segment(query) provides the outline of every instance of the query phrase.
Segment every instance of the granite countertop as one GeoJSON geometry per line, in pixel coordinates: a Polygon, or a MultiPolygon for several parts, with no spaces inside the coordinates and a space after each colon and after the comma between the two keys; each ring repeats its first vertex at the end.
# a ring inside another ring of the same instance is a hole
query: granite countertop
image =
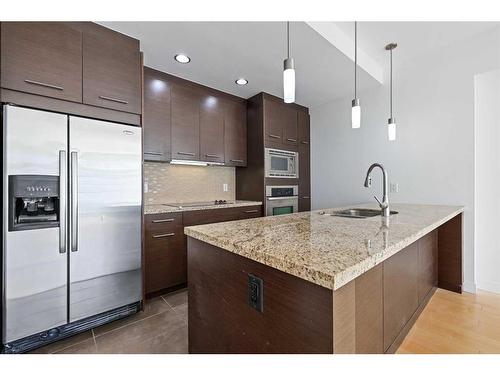
{"type": "Polygon", "coordinates": [[[205,210],[213,209],[230,208],[251,206],[262,205],[262,202],[256,201],[251,201],[237,200],[230,203],[225,204],[194,206],[185,206],[179,207],[167,205],[170,203],[160,204],[146,204],[144,207],[144,214],[150,214],[169,213],[190,211],[205,210]]]}
{"type": "MultiPolygon", "coordinates": [[[[336,290],[388,258],[462,212],[464,208],[459,206],[392,204],[391,209],[400,213],[390,216],[388,224],[381,216],[359,219],[331,216],[327,214],[340,209],[330,209],[237,221],[186,227],[185,234],[191,237],[277,269],[330,289],[336,290]]],[[[377,204],[362,204],[348,207],[378,208],[377,204]]]]}

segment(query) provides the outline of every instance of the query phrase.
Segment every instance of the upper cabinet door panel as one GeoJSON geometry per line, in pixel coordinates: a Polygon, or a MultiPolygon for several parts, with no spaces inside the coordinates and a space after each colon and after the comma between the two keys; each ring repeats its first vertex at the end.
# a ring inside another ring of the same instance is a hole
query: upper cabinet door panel
{"type": "Polygon", "coordinates": [[[298,138],[299,144],[305,145],[309,145],[310,143],[310,118],[309,114],[306,113],[301,111],[298,111],[298,138]]]}
{"type": "Polygon", "coordinates": [[[172,139],[172,159],[178,159],[199,160],[199,145],[200,141],[199,126],[199,94],[191,89],[174,84],[171,89],[171,113],[172,129],[171,133],[172,139]]]}
{"type": "Polygon", "coordinates": [[[224,126],[225,156],[225,164],[232,166],[247,166],[247,129],[246,106],[245,102],[240,103],[238,102],[229,101],[226,106],[224,126]]]}
{"type": "Polygon", "coordinates": [[[282,105],[272,100],[264,100],[264,114],[265,140],[279,143],[283,143],[283,127],[282,105]]]}
{"type": "Polygon", "coordinates": [[[171,157],[171,85],[164,77],[162,73],[146,67],[144,69],[144,116],[143,123],[144,129],[143,133],[144,141],[144,159],[150,161],[169,161],[171,157]]]}
{"type": "Polygon", "coordinates": [[[224,163],[224,107],[222,102],[220,99],[210,95],[206,95],[201,98],[200,105],[200,159],[206,161],[224,163]]]}
{"type": "Polygon", "coordinates": [[[1,81],[1,87],[76,102],[82,102],[82,33],[63,23],[53,22],[1,22],[1,67],[0,71],[1,81]]]}
{"type": "Polygon", "coordinates": [[[83,43],[83,103],[132,113],[141,114],[141,69],[139,41],[92,23],[84,28],[83,43]]]}
{"type": "Polygon", "coordinates": [[[296,110],[288,106],[283,106],[282,111],[284,143],[291,145],[297,145],[298,143],[297,114],[296,110]]]}

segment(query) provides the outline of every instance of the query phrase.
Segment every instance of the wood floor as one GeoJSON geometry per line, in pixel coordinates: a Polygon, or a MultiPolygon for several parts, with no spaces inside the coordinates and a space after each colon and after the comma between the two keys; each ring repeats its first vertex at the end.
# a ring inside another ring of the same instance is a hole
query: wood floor
{"type": "Polygon", "coordinates": [[[497,294],[481,291],[476,294],[463,293],[462,295],[438,289],[424,310],[396,353],[412,354],[457,353],[500,353],[500,294],[497,294]]]}
{"type": "MultiPolygon", "coordinates": [[[[476,294],[463,293],[462,295],[438,289],[422,313],[397,352],[405,354],[422,353],[500,353],[500,295],[480,291],[476,294]]],[[[187,291],[183,290],[147,301],[145,311],[128,318],[111,323],[59,342],[40,348],[32,353],[55,353],[66,354],[89,353],[187,353],[187,291]]]]}

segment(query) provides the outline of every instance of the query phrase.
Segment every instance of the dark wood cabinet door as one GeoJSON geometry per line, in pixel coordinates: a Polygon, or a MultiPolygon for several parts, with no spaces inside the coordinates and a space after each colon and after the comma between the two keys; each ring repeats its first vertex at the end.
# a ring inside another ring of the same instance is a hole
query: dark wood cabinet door
{"type": "Polygon", "coordinates": [[[141,66],[139,41],[96,24],[89,24],[84,26],[83,43],[83,103],[132,113],[141,114],[141,66]]]}
{"type": "Polygon", "coordinates": [[[224,137],[225,159],[225,164],[229,166],[247,166],[247,129],[246,106],[246,102],[237,102],[229,101],[226,105],[224,124],[224,137]]]}
{"type": "Polygon", "coordinates": [[[419,304],[418,293],[418,244],[415,242],[391,257],[384,262],[383,274],[384,280],[384,351],[386,351],[396,338],[416,310],[419,304]]]}
{"type": "Polygon", "coordinates": [[[174,84],[171,89],[171,119],[172,159],[176,159],[199,160],[199,145],[200,141],[199,126],[199,94],[189,88],[174,84]]]}
{"type": "Polygon", "coordinates": [[[418,242],[418,253],[419,281],[418,286],[419,304],[423,301],[431,289],[435,286],[437,286],[437,275],[438,277],[437,268],[438,264],[437,260],[438,254],[438,242],[437,229],[423,237],[418,242]]]}
{"type": "Polygon", "coordinates": [[[237,208],[238,214],[237,220],[246,219],[261,217],[262,215],[262,206],[250,206],[246,207],[237,208]]]}
{"type": "Polygon", "coordinates": [[[151,161],[169,161],[171,158],[171,112],[170,108],[171,96],[170,83],[163,77],[163,73],[144,66],[144,116],[143,120],[144,156],[144,160],[151,161]]]}
{"type": "Polygon", "coordinates": [[[299,144],[305,145],[309,145],[310,143],[310,118],[309,114],[301,111],[297,111],[298,135],[298,140],[299,144]]]}
{"type": "Polygon", "coordinates": [[[282,108],[282,104],[272,100],[264,100],[264,121],[265,141],[268,141],[278,143],[283,143],[283,123],[282,108]]]}
{"type": "Polygon", "coordinates": [[[310,149],[309,145],[299,144],[298,148],[299,152],[299,185],[298,189],[299,197],[299,212],[310,211],[311,207],[311,187],[310,160],[310,149]]]}
{"type": "Polygon", "coordinates": [[[57,22],[1,22],[1,43],[1,67],[0,74],[2,87],[4,88],[76,102],[82,102],[82,33],[66,24],[57,22]]]}
{"type": "Polygon", "coordinates": [[[298,145],[298,131],[297,114],[296,110],[284,104],[282,108],[283,132],[283,143],[290,145],[298,145]]]}
{"type": "Polygon", "coordinates": [[[199,114],[200,142],[200,159],[205,161],[223,163],[224,161],[224,104],[221,99],[210,95],[201,95],[199,114]]]}

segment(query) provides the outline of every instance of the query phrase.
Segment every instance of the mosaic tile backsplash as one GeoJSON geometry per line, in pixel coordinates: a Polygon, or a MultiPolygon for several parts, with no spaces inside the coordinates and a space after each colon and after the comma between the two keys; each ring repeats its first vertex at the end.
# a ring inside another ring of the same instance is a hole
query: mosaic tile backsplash
{"type": "Polygon", "coordinates": [[[205,167],[199,166],[173,165],[166,163],[158,163],[144,162],[144,181],[145,183],[144,204],[180,203],[210,201],[217,199],[231,200],[235,200],[235,168],[214,166],[205,167]],[[228,184],[228,192],[223,192],[223,184],[228,184]]]}

